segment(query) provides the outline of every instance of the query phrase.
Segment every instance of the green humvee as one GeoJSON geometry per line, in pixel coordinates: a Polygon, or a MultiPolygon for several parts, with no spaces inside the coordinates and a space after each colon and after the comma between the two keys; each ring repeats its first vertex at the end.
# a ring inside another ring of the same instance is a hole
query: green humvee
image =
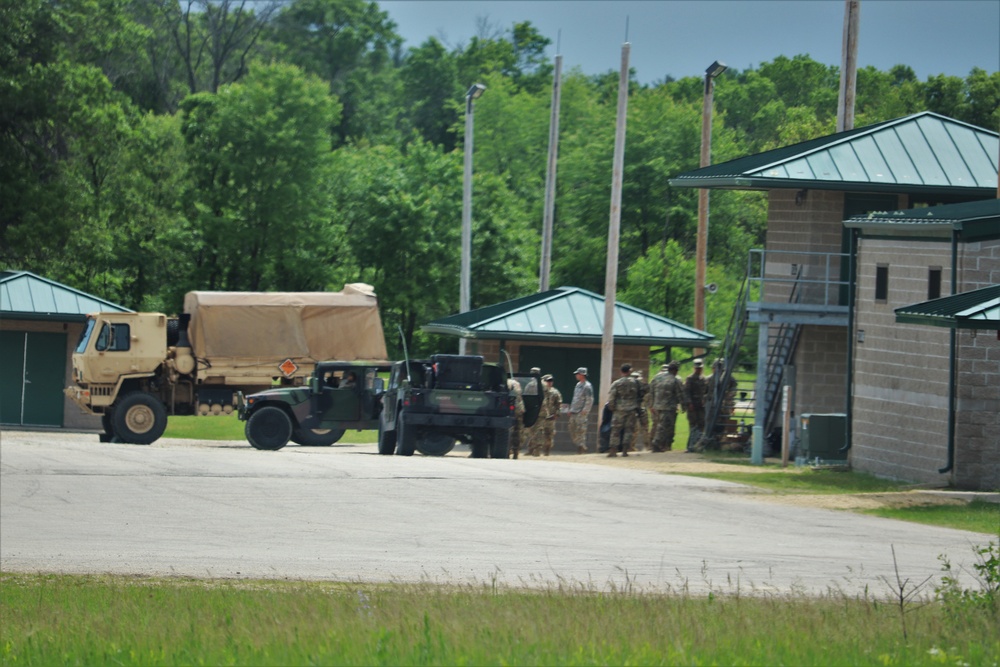
{"type": "MultiPolygon", "coordinates": [[[[483,362],[482,356],[437,354],[426,360],[410,360],[397,362],[393,365],[388,386],[382,396],[378,444],[379,454],[411,456],[416,450],[426,455],[444,456],[459,442],[471,445],[473,458],[507,458],[509,445],[509,431],[515,420],[514,400],[507,387],[507,374],[501,366],[483,362]]],[[[538,376],[514,374],[514,378],[524,386],[523,397],[525,405],[524,424],[531,427],[537,417],[541,405],[540,384],[538,376]]]]}
{"type": "Polygon", "coordinates": [[[306,387],[278,387],[246,396],[237,394],[238,417],[246,422],[245,434],[252,447],[263,450],[279,450],[291,441],[301,445],[314,446],[329,446],[340,440],[346,430],[365,430],[378,428],[384,382],[377,373],[389,370],[389,364],[374,362],[340,362],[331,361],[317,363],[306,387]]]}

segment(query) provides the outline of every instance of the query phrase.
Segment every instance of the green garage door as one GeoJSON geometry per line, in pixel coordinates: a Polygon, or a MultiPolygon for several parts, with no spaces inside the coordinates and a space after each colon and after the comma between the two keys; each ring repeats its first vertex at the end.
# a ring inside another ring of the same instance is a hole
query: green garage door
{"type": "Polygon", "coordinates": [[[62,426],[64,409],[63,387],[65,383],[66,361],[66,335],[61,333],[2,331],[0,335],[0,423],[26,425],[62,426]]]}

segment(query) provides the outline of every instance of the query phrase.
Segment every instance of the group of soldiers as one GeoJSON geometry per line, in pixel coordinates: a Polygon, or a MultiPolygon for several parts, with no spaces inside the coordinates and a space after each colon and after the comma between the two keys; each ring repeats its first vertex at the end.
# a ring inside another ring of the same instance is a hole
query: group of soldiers
{"type": "Polygon", "coordinates": [[[664,452],[672,449],[678,411],[685,412],[689,420],[691,437],[687,449],[695,452],[702,444],[710,384],[703,374],[703,360],[695,359],[693,372],[683,383],[677,376],[680,366],[679,362],[671,361],[663,366],[647,385],[639,371],[633,372],[630,363],[621,365],[621,377],[612,384],[609,393],[608,404],[611,414],[609,457],[628,456],[630,451],[642,450],[646,445],[652,452],[664,452]]]}
{"type": "MultiPolygon", "coordinates": [[[[614,457],[645,448],[655,452],[669,451],[673,444],[678,410],[687,413],[691,435],[686,451],[699,451],[705,447],[705,413],[711,400],[713,377],[703,377],[703,360],[695,359],[693,373],[682,382],[677,376],[681,364],[670,360],[647,384],[640,373],[626,363],[621,366],[621,376],[611,385],[607,406],[611,413],[611,438],[607,456],[614,457]]],[[[517,380],[509,378],[508,385],[515,398],[515,425],[511,428],[509,455],[516,460],[522,448],[531,456],[549,455],[553,447],[556,421],[562,407],[562,395],[554,386],[553,375],[541,376],[542,405],[538,418],[532,427],[524,427],[522,418],[524,413],[523,392],[533,393],[539,390],[533,378],[523,389],[517,380]]],[[[578,453],[588,453],[586,437],[589,414],[594,402],[594,392],[585,366],[574,371],[577,382],[568,410],[570,435],[578,453]]],[[[540,375],[540,368],[531,368],[532,375],[540,375]]]]}
{"type": "MultiPolygon", "coordinates": [[[[523,397],[524,393],[535,394],[539,389],[533,377],[523,389],[515,378],[508,378],[508,387],[515,399],[515,422],[510,431],[508,456],[517,460],[522,446],[531,456],[550,455],[554,442],[556,420],[560,412],[562,401],[561,393],[554,386],[554,379],[551,374],[541,375],[542,387],[542,400],[540,412],[533,426],[525,427],[523,423],[525,408],[523,397]]],[[[535,367],[530,370],[532,375],[540,375],[540,369],[535,367]]]]}

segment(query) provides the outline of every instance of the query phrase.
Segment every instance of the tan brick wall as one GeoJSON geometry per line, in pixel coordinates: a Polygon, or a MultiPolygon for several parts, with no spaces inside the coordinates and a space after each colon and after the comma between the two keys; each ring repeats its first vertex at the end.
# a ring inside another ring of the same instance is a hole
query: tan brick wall
{"type": "MultiPolygon", "coordinates": [[[[805,278],[819,279],[828,271],[825,262],[814,256],[805,253],[840,253],[841,249],[844,199],[843,192],[810,191],[796,202],[797,190],[774,190],[769,192],[768,224],[766,240],[767,260],[767,277],[773,280],[791,280],[797,268],[793,265],[806,267],[801,275],[805,278]]],[[[788,301],[792,283],[772,282],[765,287],[765,300],[775,302],[788,301]]],[[[829,270],[836,276],[839,266],[833,265],[829,270]]]]}
{"type": "MultiPolygon", "coordinates": [[[[70,386],[72,382],[72,355],[84,327],[84,323],[73,323],[21,320],[0,319],[0,330],[60,333],[66,333],[66,370],[64,380],[65,386],[70,386]]],[[[63,402],[63,428],[67,429],[92,430],[101,430],[100,418],[82,412],[76,404],[64,397],[63,402]]]]}
{"type": "Polygon", "coordinates": [[[808,413],[846,413],[847,403],[847,335],[845,327],[823,326],[804,326],[795,355],[796,378],[795,415],[808,413]]]}
{"type": "MultiPolygon", "coordinates": [[[[939,241],[863,238],[860,243],[855,336],[864,331],[864,341],[855,345],[853,401],[853,444],[851,459],[854,469],[919,482],[955,485],[964,488],[1000,488],[1000,345],[994,332],[959,333],[955,359],[958,366],[955,453],[953,472],[938,473],[948,463],[948,413],[950,332],[947,328],[896,323],[894,309],[927,300],[928,267],[942,268],[942,295],[951,294],[951,242],[939,241]],[[888,298],[884,304],[874,301],[875,269],[880,263],[889,266],[888,298]]],[[[1000,280],[1000,243],[959,245],[959,293],[1000,280]]]]}
{"type": "MultiPolygon", "coordinates": [[[[964,488],[976,488],[986,490],[1000,490],[1000,331],[959,331],[957,338],[956,358],[958,367],[956,438],[954,470],[955,485],[964,488]]],[[[960,255],[959,291],[968,291],[1000,283],[1000,240],[966,245],[960,255]]]]}

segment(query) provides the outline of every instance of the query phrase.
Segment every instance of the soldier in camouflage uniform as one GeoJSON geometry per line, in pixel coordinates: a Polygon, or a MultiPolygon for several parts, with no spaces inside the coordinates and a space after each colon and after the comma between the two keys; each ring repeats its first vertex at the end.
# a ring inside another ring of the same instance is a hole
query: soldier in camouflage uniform
{"type": "MultiPolygon", "coordinates": [[[[715,360],[712,367],[712,374],[706,378],[705,403],[705,412],[706,420],[712,414],[716,400],[716,395],[719,391],[718,387],[718,383],[721,379],[724,367],[724,360],[720,358],[715,360]]],[[[714,425],[708,426],[706,421],[706,428],[700,440],[696,445],[697,451],[702,451],[707,448],[718,448],[718,444],[715,439],[714,425]]],[[[725,396],[723,391],[721,405],[725,406],[725,396]]],[[[722,416],[722,410],[720,412],[718,416],[722,416]]]]}
{"type": "Polygon", "coordinates": [[[650,384],[651,401],[656,427],[653,433],[651,448],[655,452],[664,452],[671,450],[674,437],[678,407],[683,410],[688,401],[684,391],[683,383],[677,378],[680,363],[672,361],[661,367],[661,371],[654,377],[650,384]]]}
{"type": "Polygon", "coordinates": [[[572,441],[577,448],[577,453],[583,454],[588,452],[586,440],[589,413],[593,404],[593,387],[587,379],[588,371],[586,367],[579,367],[575,372],[575,376],[578,382],[574,389],[573,397],[569,409],[569,428],[572,441]]]}
{"type": "Polygon", "coordinates": [[[525,412],[525,408],[522,389],[520,383],[515,379],[511,377],[507,381],[509,391],[514,401],[514,425],[510,428],[508,458],[518,459],[524,428],[523,417],[525,412]]]}
{"type": "Polygon", "coordinates": [[[632,443],[637,422],[636,413],[639,406],[639,384],[631,375],[631,365],[627,363],[621,366],[622,376],[611,385],[608,398],[608,405],[612,412],[610,445],[608,457],[615,457],[620,449],[624,457],[628,455],[628,448],[632,443]]]}
{"type": "Polygon", "coordinates": [[[532,456],[539,456],[540,450],[545,456],[549,456],[554,442],[556,420],[560,411],[562,400],[561,394],[553,385],[554,380],[552,375],[546,375],[542,378],[544,387],[543,401],[537,423],[538,427],[532,438],[530,446],[532,456]]]}
{"type": "Polygon", "coordinates": [[[685,390],[687,394],[688,404],[687,414],[690,427],[690,436],[687,451],[694,451],[698,449],[695,445],[702,437],[705,427],[705,409],[707,386],[707,381],[703,374],[703,359],[695,359],[693,373],[685,380],[685,390]]]}
{"type": "MultiPolygon", "coordinates": [[[[541,426],[541,420],[539,419],[530,427],[526,427],[522,430],[521,439],[521,443],[522,447],[526,453],[531,453],[531,443],[541,426]]],[[[523,388],[523,395],[533,396],[540,393],[544,395],[544,381],[541,388],[533,376],[523,388]]],[[[529,372],[533,375],[540,375],[540,368],[536,367],[532,367],[529,372]]]]}
{"type": "Polygon", "coordinates": [[[648,409],[650,404],[649,389],[649,384],[644,380],[642,371],[633,371],[631,375],[638,382],[640,387],[639,396],[639,406],[636,412],[637,418],[637,422],[635,439],[633,445],[629,451],[643,451],[644,448],[648,448],[650,440],[649,419],[649,413],[648,409]]]}

